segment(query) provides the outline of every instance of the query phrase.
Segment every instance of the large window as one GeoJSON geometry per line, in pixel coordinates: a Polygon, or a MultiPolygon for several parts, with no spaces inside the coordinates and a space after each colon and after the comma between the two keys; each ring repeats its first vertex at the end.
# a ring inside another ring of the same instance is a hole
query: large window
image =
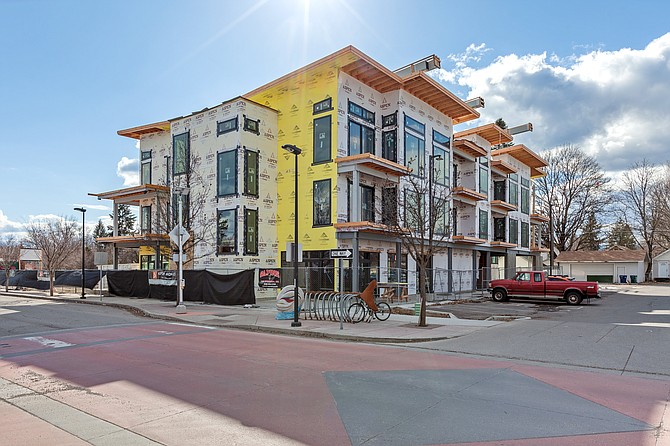
{"type": "Polygon", "coordinates": [[[382,191],[382,222],[388,225],[393,226],[397,225],[398,221],[398,191],[397,187],[385,187],[382,191]]]}
{"type": "Polygon", "coordinates": [[[449,210],[448,201],[443,198],[433,198],[433,212],[435,212],[435,221],[434,230],[435,234],[444,235],[448,234],[449,221],[448,223],[449,210]]]}
{"type": "Polygon", "coordinates": [[[356,155],[364,153],[374,153],[374,142],[375,138],[374,129],[350,120],[349,123],[349,155],[356,155]]]}
{"type": "Polygon", "coordinates": [[[217,122],[217,136],[223,134],[237,130],[238,126],[238,118],[236,115],[234,118],[228,119],[221,122],[217,122]]]}
{"type": "Polygon", "coordinates": [[[245,150],[244,157],[244,168],[245,172],[244,179],[244,194],[258,197],[259,193],[259,186],[258,182],[259,178],[258,165],[259,165],[258,156],[258,152],[249,150],[245,150]]]}
{"type": "Polygon", "coordinates": [[[143,234],[150,233],[151,231],[151,206],[141,206],[141,230],[143,234]]]}
{"type": "Polygon", "coordinates": [[[173,136],[173,175],[179,175],[188,173],[188,168],[190,152],[190,138],[189,131],[181,134],[173,136]]]}
{"type": "Polygon", "coordinates": [[[318,118],[313,120],[314,138],[313,144],[314,150],[314,155],[313,162],[315,163],[329,162],[332,160],[331,155],[331,116],[329,115],[318,118]]]}
{"type": "Polygon", "coordinates": [[[529,206],[530,203],[529,188],[521,186],[521,212],[525,214],[529,214],[530,207],[529,206]]]}
{"type": "Polygon", "coordinates": [[[359,118],[369,123],[374,125],[375,121],[375,113],[368,110],[348,100],[348,110],[350,114],[359,118]]]}
{"type": "Polygon", "coordinates": [[[410,129],[422,135],[425,135],[425,125],[422,123],[406,115],[405,114],[404,120],[404,124],[406,129],[410,129]]]}
{"type": "Polygon", "coordinates": [[[361,221],[375,222],[375,211],[374,188],[370,186],[360,186],[361,192],[361,221]]]}
{"type": "Polygon", "coordinates": [[[518,206],[519,200],[518,196],[519,192],[518,185],[518,174],[509,174],[509,193],[508,202],[513,205],[518,206]]]}
{"type": "Polygon", "coordinates": [[[393,130],[387,131],[382,132],[382,157],[393,162],[397,162],[397,130],[393,130]]]}
{"type": "Polygon", "coordinates": [[[479,238],[486,240],[488,239],[489,231],[488,212],[485,210],[479,210],[479,238]]]}
{"type": "Polygon", "coordinates": [[[422,209],[423,204],[420,195],[416,192],[412,190],[406,189],[404,199],[404,215],[405,227],[415,230],[419,230],[419,224],[423,221],[424,209],[422,209]]]}
{"type": "Polygon", "coordinates": [[[433,174],[434,182],[440,184],[447,186],[449,182],[449,152],[442,147],[438,146],[433,146],[433,174]]]}
{"type": "Polygon", "coordinates": [[[521,222],[521,245],[524,249],[529,247],[529,223],[523,222],[521,222]]]}
{"type": "Polygon", "coordinates": [[[423,176],[425,151],[425,144],[424,140],[408,132],[405,132],[405,165],[412,169],[412,175],[423,176]]]}
{"type": "Polygon", "coordinates": [[[231,151],[221,152],[218,154],[217,165],[217,195],[220,196],[232,195],[237,194],[237,150],[229,150],[231,151]]]}
{"type": "Polygon", "coordinates": [[[151,184],[151,173],[152,163],[150,159],[148,160],[150,161],[143,161],[141,165],[141,184],[151,184]]]}
{"type": "Polygon", "coordinates": [[[217,255],[237,254],[237,209],[231,209],[229,210],[219,210],[217,217],[217,255]]]}
{"type": "Polygon", "coordinates": [[[433,131],[433,139],[434,143],[436,143],[441,144],[448,148],[450,147],[450,139],[449,137],[438,132],[434,130],[433,131]]]}
{"type": "Polygon", "coordinates": [[[331,179],[326,179],[324,180],[314,181],[313,186],[313,226],[323,226],[331,224],[331,179]]]}
{"type": "Polygon", "coordinates": [[[258,209],[253,209],[245,208],[244,213],[244,255],[258,255],[258,209]]]}
{"type": "Polygon", "coordinates": [[[517,244],[519,243],[519,221],[515,219],[510,219],[509,222],[509,237],[508,239],[510,243],[517,244]]]}

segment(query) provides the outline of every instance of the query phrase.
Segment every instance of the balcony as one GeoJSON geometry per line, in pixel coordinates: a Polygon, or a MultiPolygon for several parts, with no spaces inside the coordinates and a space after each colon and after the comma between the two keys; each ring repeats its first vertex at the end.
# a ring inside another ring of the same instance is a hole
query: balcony
{"type": "Polygon", "coordinates": [[[506,175],[516,173],[518,169],[502,160],[497,160],[493,159],[491,163],[491,167],[493,171],[506,175]]]}
{"type": "Polygon", "coordinates": [[[380,223],[376,223],[368,221],[360,221],[356,222],[349,222],[335,223],[333,226],[337,232],[367,232],[386,233],[390,232],[389,226],[380,223]]]}
{"type": "Polygon", "coordinates": [[[536,178],[545,176],[546,174],[543,169],[549,164],[545,160],[522,144],[518,144],[513,146],[499,149],[492,151],[492,157],[495,158],[504,155],[509,155],[530,168],[531,172],[531,178],[536,178]]]}
{"type": "Polygon", "coordinates": [[[489,243],[492,247],[511,248],[516,248],[518,245],[514,243],[507,242],[498,240],[495,240],[489,243]]]}
{"type": "Polygon", "coordinates": [[[485,148],[483,148],[476,144],[468,140],[464,139],[456,139],[453,143],[453,148],[473,158],[483,157],[487,156],[488,152],[485,148]]]}
{"type": "Polygon", "coordinates": [[[530,220],[531,224],[537,224],[548,223],[550,219],[546,216],[542,214],[537,213],[534,213],[530,214],[530,220]]]}
{"type": "Polygon", "coordinates": [[[356,170],[380,178],[385,178],[388,176],[399,177],[407,175],[411,172],[410,168],[391,161],[384,158],[378,157],[370,153],[361,154],[336,158],[335,162],[338,166],[338,173],[347,173],[356,170]]]}
{"type": "Polygon", "coordinates": [[[547,248],[537,245],[534,244],[530,246],[530,251],[536,253],[547,253],[551,250],[548,248],[547,248]]]}
{"type": "Polygon", "coordinates": [[[489,203],[491,204],[492,211],[505,214],[508,212],[517,210],[517,206],[502,200],[493,200],[489,203]]]}
{"type": "Polygon", "coordinates": [[[455,200],[467,202],[474,202],[478,201],[487,200],[487,195],[477,192],[474,190],[460,186],[456,186],[452,188],[452,195],[455,200]]]}
{"type": "Polygon", "coordinates": [[[479,238],[473,236],[459,235],[453,235],[452,238],[453,243],[473,245],[477,245],[486,243],[488,241],[487,240],[479,238]]]}

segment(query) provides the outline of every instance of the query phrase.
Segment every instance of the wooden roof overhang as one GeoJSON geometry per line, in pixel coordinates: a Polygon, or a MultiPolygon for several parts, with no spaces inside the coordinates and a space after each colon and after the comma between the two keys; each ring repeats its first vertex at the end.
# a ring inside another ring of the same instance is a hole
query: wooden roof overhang
{"type": "Polygon", "coordinates": [[[514,243],[511,243],[503,241],[492,241],[491,240],[490,245],[494,247],[513,248],[517,247],[518,245],[514,243]]]}
{"type": "Polygon", "coordinates": [[[487,156],[487,150],[479,146],[471,141],[464,139],[455,139],[453,143],[453,148],[462,152],[474,158],[487,156]]]}
{"type": "Polygon", "coordinates": [[[471,189],[460,186],[452,187],[452,195],[454,199],[465,199],[471,201],[481,201],[487,199],[486,195],[475,191],[471,189]]]}
{"type": "Polygon", "coordinates": [[[453,243],[474,244],[481,244],[486,243],[486,240],[475,237],[462,235],[456,235],[452,236],[452,238],[453,243]]]}
{"type": "Polygon", "coordinates": [[[140,140],[139,139],[143,136],[153,133],[161,132],[170,130],[170,123],[167,121],[162,121],[154,123],[131,128],[117,131],[118,135],[127,137],[140,140]]]}
{"type": "Polygon", "coordinates": [[[530,215],[530,219],[531,223],[537,224],[546,223],[550,221],[549,217],[546,216],[542,214],[537,213],[533,213],[530,215]]]}
{"type": "Polygon", "coordinates": [[[541,247],[536,245],[532,245],[530,248],[531,253],[532,252],[545,253],[550,251],[550,249],[549,248],[541,247]]]}
{"type": "Polygon", "coordinates": [[[131,234],[133,235],[119,236],[102,237],[95,239],[99,243],[106,243],[115,244],[120,247],[135,248],[152,244],[169,245],[170,243],[170,239],[168,234],[131,234]]]}
{"type": "Polygon", "coordinates": [[[490,123],[482,126],[475,127],[454,133],[454,138],[460,138],[476,134],[487,140],[491,145],[495,145],[513,142],[513,137],[507,130],[500,127],[494,123],[490,123]]]}
{"type": "Polygon", "coordinates": [[[498,156],[507,154],[515,158],[525,165],[529,166],[531,170],[535,168],[535,172],[542,176],[545,174],[540,169],[548,166],[547,161],[542,158],[524,145],[522,144],[518,144],[513,146],[492,150],[492,156],[498,156]]]}
{"type": "Polygon", "coordinates": [[[518,169],[502,160],[491,160],[491,167],[492,169],[505,175],[516,173],[518,169]]]}
{"type": "Polygon", "coordinates": [[[335,161],[338,165],[338,173],[344,173],[353,171],[358,166],[362,166],[374,171],[375,171],[388,175],[398,177],[408,175],[412,169],[381,157],[378,157],[370,153],[361,154],[336,158],[335,161]]]}
{"type": "Polygon", "coordinates": [[[457,124],[479,118],[480,114],[455,95],[433,79],[424,72],[417,72],[403,79],[403,89],[442,113],[450,117],[455,125],[457,124]]]}
{"type": "Polygon", "coordinates": [[[502,213],[506,213],[510,211],[514,211],[517,210],[517,206],[513,204],[505,202],[506,201],[500,200],[492,200],[490,203],[493,211],[494,210],[502,213]]]}
{"type": "Polygon", "coordinates": [[[116,203],[134,205],[138,206],[141,199],[148,198],[158,194],[165,194],[169,193],[170,189],[168,186],[145,184],[143,185],[137,186],[106,192],[96,194],[90,193],[87,195],[96,197],[100,200],[104,199],[108,199],[112,200],[116,203]]]}
{"type": "Polygon", "coordinates": [[[392,231],[388,226],[384,224],[367,221],[360,221],[358,222],[350,222],[334,223],[334,227],[336,231],[345,232],[363,232],[384,233],[388,233],[392,231]]]}

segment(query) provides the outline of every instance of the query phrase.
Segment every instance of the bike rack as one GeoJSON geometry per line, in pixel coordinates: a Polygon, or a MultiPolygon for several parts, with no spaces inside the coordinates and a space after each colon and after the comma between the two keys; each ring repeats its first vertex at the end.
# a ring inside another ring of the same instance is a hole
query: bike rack
{"type": "Polygon", "coordinates": [[[347,312],[348,308],[359,299],[359,293],[342,293],[330,291],[318,291],[314,292],[309,292],[305,294],[305,300],[301,312],[304,319],[338,321],[351,322],[347,312]]]}

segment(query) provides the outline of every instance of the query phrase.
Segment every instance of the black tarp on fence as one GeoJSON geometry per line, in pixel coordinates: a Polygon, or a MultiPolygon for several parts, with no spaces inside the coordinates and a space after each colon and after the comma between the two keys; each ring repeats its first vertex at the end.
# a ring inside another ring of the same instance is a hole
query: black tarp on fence
{"type": "MultiPolygon", "coordinates": [[[[184,270],[184,277],[185,282],[184,295],[184,301],[201,301],[207,303],[227,305],[255,304],[254,282],[255,270],[248,270],[229,275],[222,275],[204,270],[184,270]]],[[[177,301],[177,286],[153,285],[149,284],[148,270],[134,270],[132,271],[106,271],[110,294],[127,297],[152,298],[177,301]]]]}
{"type": "MultiPolygon", "coordinates": [[[[9,286],[25,288],[31,288],[41,290],[49,290],[49,280],[37,280],[38,270],[18,270],[14,272],[14,276],[9,278],[9,286]]],[[[81,270],[69,270],[67,271],[56,271],[54,281],[54,286],[69,286],[80,287],[82,282],[81,277],[81,270]]],[[[97,270],[85,270],[85,288],[92,289],[98,284],[100,277],[100,272],[97,270]]],[[[0,286],[4,286],[6,278],[6,271],[0,271],[0,286]]]]}

